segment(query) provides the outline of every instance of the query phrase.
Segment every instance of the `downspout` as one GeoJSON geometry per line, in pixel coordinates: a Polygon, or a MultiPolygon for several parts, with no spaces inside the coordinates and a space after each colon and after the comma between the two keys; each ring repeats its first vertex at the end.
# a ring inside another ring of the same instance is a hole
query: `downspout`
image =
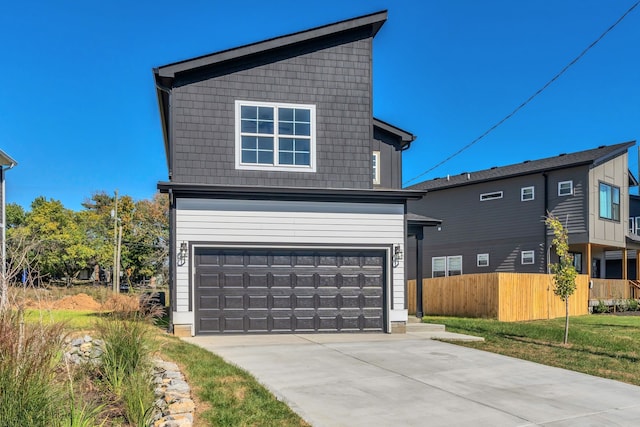
{"type": "Polygon", "coordinates": [[[176,306],[177,291],[176,287],[177,283],[175,241],[175,201],[173,192],[170,187],[168,191],[169,203],[169,220],[170,224],[169,229],[169,288],[170,300],[171,302],[169,308],[169,332],[173,333],[174,324],[173,323],[173,312],[176,306]]]}

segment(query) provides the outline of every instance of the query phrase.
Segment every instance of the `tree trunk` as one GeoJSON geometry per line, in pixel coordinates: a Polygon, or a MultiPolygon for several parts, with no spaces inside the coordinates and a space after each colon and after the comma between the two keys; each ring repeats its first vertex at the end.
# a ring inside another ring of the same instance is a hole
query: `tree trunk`
{"type": "Polygon", "coordinates": [[[568,342],[569,321],[569,298],[567,297],[565,301],[565,325],[564,340],[564,344],[567,344],[568,342]]]}

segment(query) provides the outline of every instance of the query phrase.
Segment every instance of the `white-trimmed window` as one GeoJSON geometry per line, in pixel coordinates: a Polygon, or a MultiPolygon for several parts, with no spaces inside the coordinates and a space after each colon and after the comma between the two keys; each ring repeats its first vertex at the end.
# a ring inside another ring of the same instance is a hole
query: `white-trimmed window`
{"type": "Polygon", "coordinates": [[[379,185],[380,183],[380,151],[373,151],[372,156],[372,174],[373,184],[379,185]]]}
{"type": "Polygon", "coordinates": [[[315,172],[316,168],[315,149],[315,105],[273,103],[246,101],[236,101],[235,105],[236,125],[236,169],[278,170],[283,171],[315,172]]]}
{"type": "Polygon", "coordinates": [[[531,186],[527,187],[522,187],[521,190],[521,201],[529,201],[534,200],[535,196],[535,187],[531,186]]]}
{"type": "Polygon", "coordinates": [[[432,260],[432,277],[446,277],[446,257],[433,257],[432,260]]]}
{"type": "Polygon", "coordinates": [[[599,214],[600,218],[618,221],[620,220],[620,188],[615,186],[600,182],[599,185],[599,214]]]}
{"type": "Polygon", "coordinates": [[[573,181],[562,181],[558,183],[558,196],[568,196],[573,194],[573,181]]]}
{"type": "Polygon", "coordinates": [[[449,256],[445,257],[432,257],[432,277],[442,277],[453,276],[462,274],[462,256],[449,256]]]}
{"type": "Polygon", "coordinates": [[[495,191],[497,192],[485,193],[481,194],[480,197],[480,201],[487,201],[492,200],[499,199],[503,198],[503,191],[495,191]]]}
{"type": "Polygon", "coordinates": [[[521,264],[526,265],[534,264],[535,262],[535,253],[532,249],[527,251],[521,251],[521,264]]]}
{"type": "Polygon", "coordinates": [[[477,254],[477,267],[488,267],[489,265],[489,254],[487,253],[483,253],[485,254],[477,254]]]}

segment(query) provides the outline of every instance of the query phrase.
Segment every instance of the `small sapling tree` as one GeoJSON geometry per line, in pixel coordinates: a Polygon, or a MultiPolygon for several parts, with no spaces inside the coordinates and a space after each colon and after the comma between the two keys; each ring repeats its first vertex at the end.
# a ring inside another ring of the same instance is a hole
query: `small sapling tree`
{"type": "Polygon", "coordinates": [[[559,219],[552,214],[548,213],[544,223],[552,230],[554,237],[552,243],[559,258],[558,263],[550,263],[551,270],[554,275],[554,294],[560,297],[565,304],[565,319],[564,344],[568,344],[569,316],[569,297],[575,292],[577,272],[573,263],[573,255],[569,252],[568,233],[567,229],[563,226],[559,219]]]}

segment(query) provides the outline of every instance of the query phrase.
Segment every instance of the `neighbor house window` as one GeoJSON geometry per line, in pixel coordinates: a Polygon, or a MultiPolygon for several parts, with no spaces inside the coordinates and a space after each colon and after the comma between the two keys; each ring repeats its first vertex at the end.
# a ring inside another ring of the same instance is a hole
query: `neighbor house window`
{"type": "Polygon", "coordinates": [[[432,257],[432,277],[442,277],[460,275],[462,274],[462,256],[449,256],[445,257],[432,257]]]}
{"type": "Polygon", "coordinates": [[[600,218],[618,221],[620,220],[620,191],[619,187],[614,186],[600,182],[599,187],[599,214],[600,218]]]}
{"type": "Polygon", "coordinates": [[[311,105],[285,104],[244,101],[236,101],[236,169],[254,169],[311,172],[315,171],[315,106],[311,105]]]}
{"type": "Polygon", "coordinates": [[[446,257],[433,257],[432,260],[432,277],[445,277],[446,275],[446,257]]]}
{"type": "Polygon", "coordinates": [[[535,258],[534,251],[530,250],[531,251],[522,251],[521,254],[521,264],[525,265],[528,264],[534,264],[535,260],[535,258]]]}
{"type": "Polygon", "coordinates": [[[372,154],[372,174],[373,184],[380,184],[380,151],[374,151],[372,154]]]}
{"type": "Polygon", "coordinates": [[[477,266],[480,267],[488,267],[489,265],[489,254],[487,253],[483,253],[485,254],[477,254],[477,266]]]}
{"type": "Polygon", "coordinates": [[[563,181],[558,183],[558,196],[568,196],[573,194],[573,182],[571,181],[563,181]]]}
{"type": "Polygon", "coordinates": [[[503,192],[501,191],[496,191],[498,192],[485,193],[480,195],[480,199],[481,201],[485,201],[499,199],[503,198],[503,192]]]}
{"type": "Polygon", "coordinates": [[[534,186],[529,186],[531,187],[525,187],[521,188],[521,201],[529,201],[534,200],[535,196],[534,186]]]}
{"type": "Polygon", "coordinates": [[[574,267],[579,274],[582,273],[582,253],[578,252],[570,252],[573,258],[573,263],[574,267]]]}

